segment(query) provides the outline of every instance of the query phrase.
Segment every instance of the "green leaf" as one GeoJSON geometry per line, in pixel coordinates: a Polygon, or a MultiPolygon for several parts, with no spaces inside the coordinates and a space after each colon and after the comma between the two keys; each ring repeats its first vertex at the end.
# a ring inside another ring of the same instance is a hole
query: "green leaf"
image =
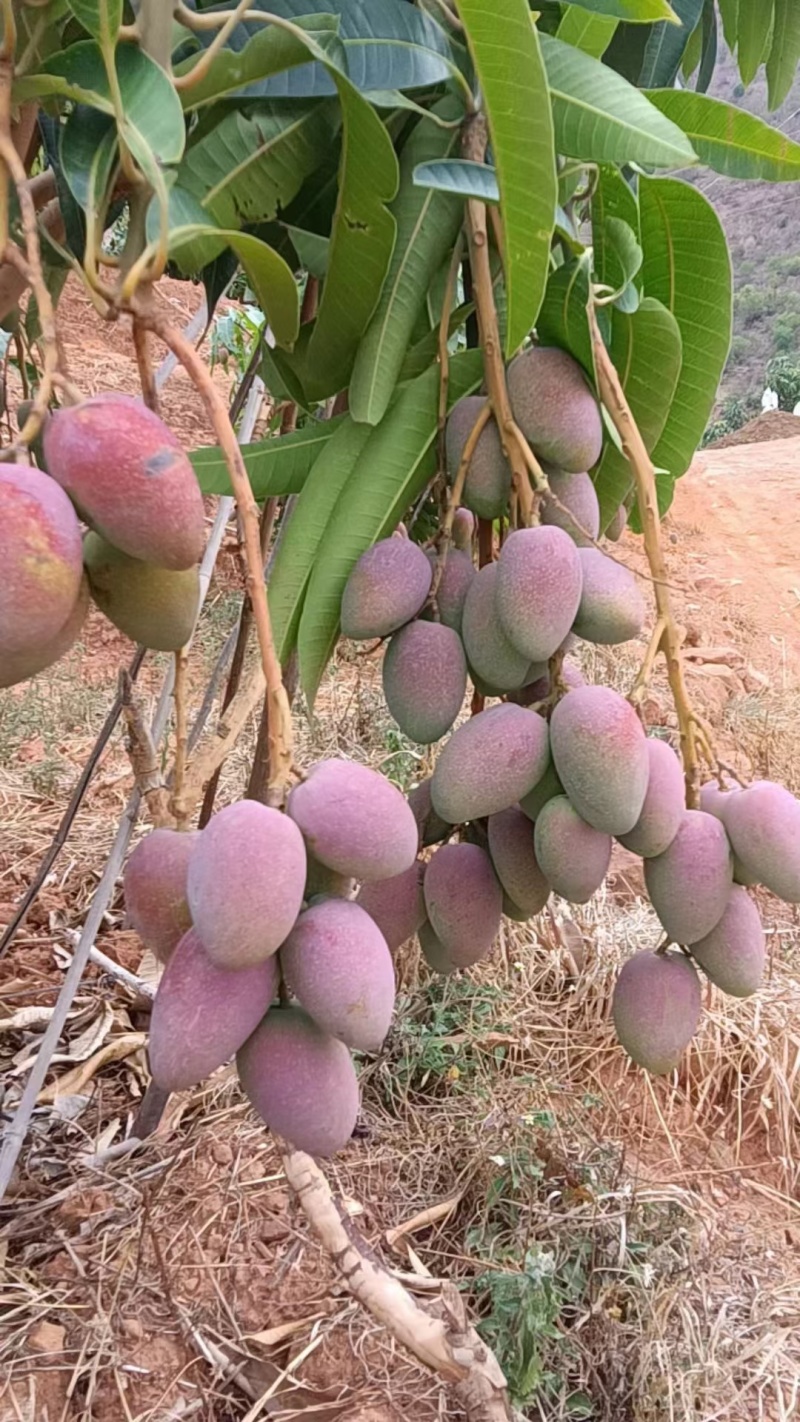
{"type": "Polygon", "coordinates": [[[431,161],[418,164],[413,173],[414,185],[487,203],[498,204],[500,200],[500,193],[494,168],[484,163],[461,159],[452,159],[448,161],[431,161]]]}
{"type": "Polygon", "coordinates": [[[555,35],[558,39],[598,59],[602,57],[616,30],[619,21],[606,15],[590,15],[578,4],[568,4],[555,35]]]}
{"type": "MultiPolygon", "coordinates": [[[[149,152],[160,167],[178,163],[183,153],[185,138],[185,127],[179,99],[167,74],[135,45],[123,44],[116,47],[115,62],[124,112],[120,127],[121,135],[140,163],[149,152]]],[[[15,85],[14,94],[17,99],[56,96],[86,104],[109,114],[115,113],[100,47],[91,39],[73,45],[49,61],[40,74],[24,78],[15,85]]]]}
{"type": "Polygon", "coordinates": [[[327,274],[329,255],[330,241],[328,237],[287,224],[286,229],[301,263],[313,277],[322,278],[327,274]]]}
{"type": "Polygon", "coordinates": [[[728,47],[733,54],[736,48],[738,29],[739,7],[739,0],[718,0],[723,29],[723,36],[728,47]]]}
{"type": "Polygon", "coordinates": [[[268,245],[255,236],[234,230],[217,228],[210,222],[197,222],[171,228],[169,235],[169,252],[181,263],[182,254],[188,271],[197,270],[215,257],[225,244],[233,249],[244,269],[258,304],[264,312],[279,345],[290,347],[297,338],[299,327],[299,297],[294,275],[284,259],[268,245]]]}
{"type": "MultiPolygon", "coordinates": [[[[281,496],[300,492],[315,461],[332,437],[346,420],[346,415],[327,421],[312,420],[303,428],[290,434],[251,443],[241,449],[255,497],[260,502],[271,496],[281,496]]],[[[224,458],[218,446],[197,448],[189,454],[202,491],[206,495],[229,495],[232,491],[224,458]]]]}
{"type": "Polygon", "coordinates": [[[370,427],[343,416],[338,428],[319,454],[305,482],[304,493],[288,522],[276,555],[270,578],[269,597],[276,647],[280,661],[284,662],[295,646],[304,598],[328,523],[359,456],[372,432],[370,427]]]}
{"type": "Polygon", "coordinates": [[[656,21],[674,19],[674,10],[666,0],[575,0],[571,8],[582,8],[592,12],[632,23],[651,23],[656,21]]]}
{"type": "Polygon", "coordinates": [[[718,172],[734,178],[764,180],[773,182],[792,181],[800,179],[800,145],[757,117],[731,104],[687,90],[667,89],[647,92],[649,100],[685,131],[701,161],[718,172]]]}
{"type": "Polygon", "coordinates": [[[713,78],[718,56],[718,30],[715,0],[705,0],[702,25],[702,53],[699,72],[696,83],[696,91],[703,93],[707,91],[713,78]]]}
{"type": "Polygon", "coordinates": [[[533,327],[544,295],[557,200],[557,182],[552,118],[539,39],[533,26],[527,0],[460,0],[459,10],[480,85],[500,193],[504,235],[503,251],[508,308],[505,353],[510,356],[533,327]]]}
{"type": "Polygon", "coordinates": [[[648,38],[642,69],[638,82],[640,87],[647,88],[671,85],[678,73],[684,52],[701,17],[704,0],[673,0],[673,6],[681,22],[679,26],[663,23],[655,26],[648,38]]]}
{"type": "Polygon", "coordinates": [[[742,82],[746,88],[752,82],[761,63],[767,59],[775,16],[775,0],[744,0],[739,9],[737,58],[742,82]]]}
{"type": "MultiPolygon", "coordinates": [[[[206,75],[191,86],[180,92],[184,110],[191,111],[220,97],[249,91],[251,95],[259,93],[266,87],[260,82],[273,75],[304,65],[308,67],[308,47],[295,35],[278,26],[258,25],[240,49],[225,47],[216,54],[206,75]]],[[[335,14],[307,15],[295,18],[297,26],[307,31],[324,50],[338,42],[338,23],[335,14]]],[[[182,76],[196,65],[198,56],[194,55],[175,66],[175,73],[182,76]]]]}
{"type": "Polygon", "coordinates": [[[613,287],[615,283],[614,273],[617,269],[614,253],[609,251],[606,238],[606,222],[611,218],[617,218],[626,223],[638,239],[639,227],[638,203],[634,192],[617,167],[603,166],[600,170],[592,202],[592,237],[594,270],[598,282],[613,287]]]}
{"type": "Polygon", "coordinates": [[[654,109],[645,96],[608,66],[553,38],[543,36],[541,41],[551,93],[558,151],[568,156],[598,163],[638,163],[644,166],[665,167],[685,166],[695,161],[693,150],[681,130],[654,109]]]}
{"type": "MultiPolygon", "coordinates": [[[[417,165],[429,163],[435,154],[443,158],[459,149],[460,137],[458,130],[444,130],[428,123],[419,123],[403,147],[400,162],[400,185],[391,210],[397,226],[397,236],[391,262],[378,305],[359,346],[350,383],[349,408],[355,420],[375,425],[382,419],[392,396],[417,317],[424,308],[429,288],[452,246],[461,221],[463,204],[451,195],[415,186],[417,165]]],[[[450,99],[438,108],[449,117],[454,117],[460,106],[450,99]]]]}
{"type": "Polygon", "coordinates": [[[630,224],[619,217],[607,216],[605,222],[605,240],[609,271],[606,281],[616,293],[615,304],[620,310],[630,313],[636,310],[639,304],[639,292],[633,281],[641,269],[643,254],[634,231],[630,224]]]}
{"type": "Polygon", "coordinates": [[[778,108],[788,96],[792,87],[800,56],[800,9],[794,0],[775,0],[775,19],[772,43],[766,66],[769,106],[771,110],[778,108]]]}
{"type": "MultiPolygon", "coordinates": [[[[439,383],[438,367],[432,367],[404,389],[379,426],[370,431],[369,436],[336,503],[315,556],[299,626],[298,645],[301,681],[311,707],[338,635],[341,598],[348,575],[360,555],[378,539],[389,534],[435,472],[439,383]]],[[[450,404],[478,387],[483,375],[481,354],[476,349],[453,357],[450,366],[450,404]]]]}
{"type": "MultiPolygon", "coordinates": [[[[634,314],[613,311],[609,351],[633,414],[649,452],[654,449],[664,429],[681,370],[682,344],[678,322],[662,303],[646,296],[634,314]]],[[[622,501],[628,496],[632,485],[629,462],[611,441],[607,441],[600,462],[593,475],[601,510],[601,529],[605,529],[622,501]]]]}
{"type": "Polygon", "coordinates": [[[327,102],[310,104],[293,102],[278,104],[259,100],[245,110],[233,109],[188,149],[178,171],[178,184],[193,194],[214,222],[225,227],[237,227],[269,220],[298,193],[306,177],[318,167],[336,129],[336,108],[327,102]]]}
{"type": "Polygon", "coordinates": [[[343,139],[339,173],[339,192],[329,252],[327,274],[308,354],[306,394],[312,399],[324,399],[348,384],[360,341],[378,303],[395,244],[396,223],[386,205],[395,197],[399,180],[398,165],[390,137],[376,113],[344,75],[334,74],[342,108],[343,139]]]}
{"type": "Polygon", "coordinates": [[[82,105],[75,105],[61,130],[60,152],[61,170],[75,202],[87,213],[99,221],[104,220],[106,198],[118,155],[118,142],[116,125],[110,116],[82,105]]]}
{"type": "MultiPolygon", "coordinates": [[[[434,328],[408,349],[398,376],[398,385],[418,377],[436,360],[438,349],[438,329],[434,328]]],[[[463,326],[475,308],[473,303],[465,303],[453,309],[448,324],[448,339],[463,326]]]]}
{"type": "Polygon", "coordinates": [[[652,454],[654,463],[669,472],[659,478],[659,497],[663,507],[668,508],[675,479],[686,471],[705,431],[729,350],[732,325],[732,282],[730,258],[722,226],[712,206],[697,188],[674,178],[640,178],[639,202],[643,259],[642,273],[646,294],[661,301],[676,317],[682,338],[682,367],[666,426],[652,454]]]}
{"type": "Polygon", "coordinates": [[[69,0],[69,8],[86,31],[99,41],[103,41],[104,35],[113,43],[122,22],[123,14],[123,0],[69,0]]]}
{"type": "MultiPolygon", "coordinates": [[[[336,17],[345,61],[339,66],[360,92],[426,88],[445,80],[453,73],[454,63],[447,34],[431,17],[418,8],[390,0],[319,0],[319,9],[336,17]]],[[[303,98],[329,96],[337,92],[330,72],[319,62],[277,73],[247,85],[246,94],[274,98],[303,98]]],[[[250,7],[298,23],[308,19],[316,8],[315,0],[254,0],[250,7]]],[[[261,24],[244,21],[230,34],[229,47],[240,52],[251,38],[264,28],[261,24]]]]}
{"type": "MultiPolygon", "coordinates": [[[[581,258],[568,261],[551,273],[537,322],[536,332],[543,345],[556,345],[568,351],[583,367],[594,383],[595,379],[591,340],[587,316],[590,278],[590,255],[587,251],[581,258]]],[[[606,313],[598,311],[598,321],[606,313]]]]}

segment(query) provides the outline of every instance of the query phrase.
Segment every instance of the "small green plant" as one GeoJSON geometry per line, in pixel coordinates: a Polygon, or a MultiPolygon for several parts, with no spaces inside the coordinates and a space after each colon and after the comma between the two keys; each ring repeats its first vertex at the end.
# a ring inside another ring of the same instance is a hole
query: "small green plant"
{"type": "Polygon", "coordinates": [[[247,305],[240,308],[231,307],[218,315],[214,321],[211,334],[211,369],[220,364],[227,370],[232,366],[237,377],[242,375],[249,361],[255,341],[259,336],[265,321],[264,313],[257,306],[247,305]]]}
{"type": "Polygon", "coordinates": [[[775,391],[778,396],[780,410],[791,412],[800,400],[800,354],[783,354],[775,357],[768,363],[766,371],[766,381],[769,388],[775,391]]]}
{"type": "Polygon", "coordinates": [[[708,426],[702,440],[703,448],[743,427],[760,409],[760,398],[752,393],[744,397],[731,397],[723,402],[718,416],[708,426]]]}
{"type": "Polygon", "coordinates": [[[432,981],[397,1014],[391,1059],[384,1077],[386,1098],[390,1105],[410,1090],[435,1094],[444,1089],[456,1094],[469,1088],[475,1095],[475,1081],[482,1055],[500,1065],[505,1050],[501,1047],[490,1048],[491,1059],[480,1045],[483,1033],[503,1032],[502,1013],[503,993],[499,988],[462,979],[432,981]]]}

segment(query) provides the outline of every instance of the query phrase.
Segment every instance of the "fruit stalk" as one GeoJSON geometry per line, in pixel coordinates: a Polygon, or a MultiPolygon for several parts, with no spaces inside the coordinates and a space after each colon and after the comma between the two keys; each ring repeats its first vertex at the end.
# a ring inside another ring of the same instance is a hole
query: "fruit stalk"
{"type": "Polygon", "coordinates": [[[447,554],[451,541],[454,518],[460,504],[471,460],[481,434],[492,415],[491,404],[487,401],[477,418],[465,442],[459,466],[452,486],[442,527],[439,553],[429,596],[434,603],[444,570],[447,554]]]}
{"type": "MultiPolygon", "coordinates": [[[[262,687],[266,686],[269,709],[269,804],[282,804],[288,785],[292,760],[292,737],[291,712],[274,643],[260,543],[258,506],[255,501],[244,461],[226,407],[204,363],[192,344],[165,318],[149,306],[136,308],[135,313],[144,317],[148,325],[169,347],[184,367],[202,397],[226,462],[229,477],[242,522],[245,555],[247,571],[246,588],[252,603],[260,650],[263,673],[262,687]]],[[[246,685],[252,689],[253,681],[246,685]]]]}
{"type": "Polygon", "coordinates": [[[700,757],[702,753],[713,769],[715,759],[706,726],[693,709],[686,684],[682,650],[683,634],[674,617],[661,539],[661,524],[653,465],[598,327],[594,301],[591,296],[587,308],[599,393],[619,435],[623,451],[631,467],[648,562],[653,581],[660,634],[649,649],[635,689],[640,697],[659,649],[664,653],[670,687],[678,719],[688,809],[699,807],[700,757]]]}

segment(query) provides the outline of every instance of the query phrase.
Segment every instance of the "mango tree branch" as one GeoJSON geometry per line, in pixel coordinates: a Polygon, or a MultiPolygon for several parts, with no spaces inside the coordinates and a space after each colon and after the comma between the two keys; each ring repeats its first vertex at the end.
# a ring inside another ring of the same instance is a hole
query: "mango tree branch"
{"type": "Polygon", "coordinates": [[[252,604],[261,655],[264,682],[270,703],[269,738],[269,796],[271,804],[281,804],[289,782],[292,759],[292,737],[291,714],[274,643],[261,555],[258,510],[240,448],[224,402],[205,364],[190,341],[164,317],[149,305],[143,309],[137,303],[135,311],[165,343],[184,367],[204,401],[226,464],[230,481],[242,523],[244,548],[247,571],[246,588],[252,604]]]}
{"type": "Polygon", "coordinates": [[[705,724],[692,707],[686,683],[682,651],[683,634],[674,617],[661,538],[661,526],[654,467],[628,404],[619,378],[600,334],[594,302],[590,296],[587,308],[599,393],[619,435],[623,451],[630,465],[633,476],[646,553],[653,581],[658,619],[656,630],[661,629],[657,642],[652,643],[645,661],[645,679],[639,678],[635,689],[639,696],[659,649],[664,652],[669,682],[677,714],[686,786],[686,802],[689,809],[699,806],[700,753],[714,766],[715,756],[705,724]]]}

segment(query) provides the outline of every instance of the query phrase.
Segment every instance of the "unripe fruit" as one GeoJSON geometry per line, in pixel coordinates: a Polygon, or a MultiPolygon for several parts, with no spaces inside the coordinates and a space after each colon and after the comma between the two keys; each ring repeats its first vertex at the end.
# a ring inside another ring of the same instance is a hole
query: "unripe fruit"
{"type": "Polygon", "coordinates": [[[109,620],[132,640],[153,650],[178,651],[189,639],[194,627],[200,600],[200,583],[197,567],[175,572],[134,558],[114,547],[98,534],[89,532],[84,542],[84,559],[93,600],[109,620]]]}
{"type": "Polygon", "coordinates": [[[471,581],[464,604],[461,633],[470,667],[482,682],[499,690],[509,690],[523,686],[531,661],[523,652],[518,651],[506,635],[499,619],[496,601],[498,563],[484,565],[471,581]]]}
{"type": "Polygon", "coordinates": [[[590,470],[598,460],[602,447],[602,423],[599,410],[582,369],[568,353],[558,348],[534,347],[524,351],[511,362],[507,374],[508,393],[516,421],[538,457],[568,473],[590,470]]]}
{"type": "Polygon", "coordinates": [[[766,941],[763,927],[757,908],[743,887],[733,886],[723,917],[707,936],[692,945],[690,952],[712,982],[727,994],[743,998],[754,994],[761,984],[766,956],[766,941]]]}
{"type": "Polygon", "coordinates": [[[178,440],[160,418],[139,401],[127,395],[106,392],[54,413],[44,429],[44,449],[48,470],[71,498],[88,523],[118,548],[129,555],[173,570],[190,569],[202,555],[205,534],[203,501],[195,473],[178,440]]]}
{"type": "Polygon", "coordinates": [[[539,526],[515,531],[505,541],[497,563],[496,608],[504,632],[515,648],[531,662],[545,662],[554,654],[570,631],[580,603],[582,576],[578,550],[569,535],[559,528],[539,526]]]}
{"type": "Polygon", "coordinates": [[[574,623],[574,632],[585,640],[602,645],[617,645],[637,637],[641,632],[646,614],[646,605],[636,579],[630,571],[594,547],[586,547],[579,550],[583,578],[581,600],[574,623]]]}
{"type": "Polygon", "coordinates": [[[210,958],[220,967],[238,969],[250,967],[275,953],[291,930],[302,903],[306,874],[306,857],[302,836],[290,817],[252,800],[243,800],[218,812],[201,832],[189,862],[187,896],[193,924],[210,958]]]}
{"type": "Polygon", "coordinates": [[[489,849],[493,866],[505,895],[516,910],[511,916],[525,919],[539,913],[546,903],[550,893],[550,887],[535,854],[533,828],[530,820],[519,807],[514,806],[490,816],[487,825],[489,849]]]}
{"type": "Polygon", "coordinates": [[[391,878],[363,885],[358,895],[357,902],[371,917],[381,932],[390,950],[394,952],[404,943],[414,936],[426,918],[426,913],[423,889],[425,865],[417,860],[409,869],[391,878]]]}
{"type": "Polygon", "coordinates": [[[144,944],[163,962],[167,962],[173,950],[192,924],[187,897],[187,883],[190,858],[199,840],[199,832],[186,833],[158,827],[140,841],[128,859],[123,876],[123,894],[127,917],[144,944]]]}
{"type": "Polygon", "coordinates": [[[733,859],[727,835],[720,821],[702,811],[685,810],[678,831],[668,848],[660,856],[644,861],[645,884],[653,906],[666,932],[677,944],[692,945],[710,933],[724,914],[733,882],[733,859]]]}
{"type": "MultiPolygon", "coordinates": [[[[456,546],[448,549],[442,576],[436,594],[436,600],[439,617],[442,624],[458,632],[461,631],[464,604],[470,586],[476,574],[472,560],[468,553],[461,550],[456,546]]],[[[427,556],[434,571],[438,561],[438,554],[430,549],[427,556]]],[[[421,615],[427,618],[432,617],[432,613],[427,607],[421,615]]]]}
{"type": "Polygon", "coordinates": [[[416,743],[429,744],[438,740],[450,730],[462,707],[467,685],[467,666],[460,638],[451,628],[433,622],[415,621],[395,633],[386,648],[382,671],[384,695],[388,709],[403,733],[416,743]]]}
{"type": "Polygon", "coordinates": [[[166,1092],[191,1088],[233,1057],[266,1013],[278,990],[278,961],[273,958],[241,971],[222,969],[211,961],[195,931],[190,930],[183,936],[171,956],[157,990],[152,1011],[148,1052],[153,1081],[166,1092]]]}
{"type": "Polygon", "coordinates": [[[724,822],[737,860],[752,879],[763,884],[779,897],[790,903],[800,903],[800,802],[785,788],[768,781],[760,781],[731,796],[726,806],[724,822]]]}
{"type": "Polygon", "coordinates": [[[666,1074],[673,1070],[697,1029],[701,1012],[701,987],[698,975],[690,960],[681,953],[671,952],[660,954],[645,951],[638,953],[624,964],[614,989],[612,1013],[618,1039],[628,1054],[637,1064],[658,1075],[666,1074]]]}
{"type": "Polygon", "coordinates": [[[668,743],[657,738],[650,738],[646,741],[649,763],[649,774],[647,790],[641,813],[635,827],[627,834],[619,836],[621,843],[630,851],[644,858],[652,858],[664,852],[677,834],[685,807],[685,790],[683,769],[679,759],[668,743]]]}
{"type": "MultiPolygon", "coordinates": [[[[491,416],[478,438],[468,470],[462,495],[462,504],[480,518],[493,519],[502,515],[508,502],[511,486],[511,469],[503,454],[500,438],[495,421],[491,416]]],[[[447,422],[445,439],[447,472],[451,483],[455,480],[467,439],[487,401],[483,395],[464,396],[453,408],[447,422]]]]}
{"type": "Polygon", "coordinates": [[[24,681],[51,666],[67,653],[78,639],[85,621],[90,601],[88,580],[83,577],[75,604],[64,625],[55,637],[44,643],[36,643],[13,653],[0,653],[0,688],[7,687],[24,681]]]}
{"type": "Polygon", "coordinates": [[[545,495],[542,506],[542,524],[562,528],[578,546],[588,546],[599,536],[600,513],[599,504],[594,485],[589,475],[583,472],[569,474],[556,471],[549,474],[548,479],[551,493],[559,502],[545,495]]]}
{"type": "Polygon", "coordinates": [[[314,1156],[330,1156],[347,1144],[355,1127],[359,1104],[358,1084],[349,1051],[342,1042],[320,1029],[302,1008],[290,1007],[270,1010],[237,1054],[237,1068],[242,1086],[250,1102],[267,1126],[283,1139],[314,1156]]]}
{"type": "Polygon", "coordinates": [[[535,712],[507,703],[481,712],[459,727],[444,745],[438,757],[431,784],[431,800],[434,811],[449,823],[458,824],[494,813],[518,802],[541,779],[549,763],[548,724],[535,712]]]}
{"type": "Polygon", "coordinates": [[[467,967],[483,958],[490,950],[500,926],[502,914],[502,891],[488,854],[477,845],[461,843],[442,846],[433,855],[425,872],[424,891],[427,914],[432,930],[455,967],[467,967]]]}
{"type": "Polygon", "coordinates": [[[586,903],[601,885],[608,871],[612,847],[611,836],[595,829],[582,820],[565,795],[552,797],[541,809],[534,824],[534,841],[537,860],[553,891],[573,903],[586,903]]]}
{"type": "Polygon", "coordinates": [[[332,898],[316,903],[301,913],[280,951],[281,966],[293,992],[317,1025],[354,1049],[371,1052],[379,1050],[390,1026],[395,994],[395,975],[390,952],[382,933],[368,913],[356,903],[332,898]]]}
{"type": "Polygon", "coordinates": [[[407,539],[391,537],[378,542],[364,552],[353,567],[344,589],[341,607],[341,630],[344,637],[360,640],[384,637],[402,627],[419,613],[428,595],[432,579],[432,567],[423,550],[416,544],[407,539]]]}
{"type": "Polygon", "coordinates": [[[413,813],[400,791],[380,774],[354,762],[333,759],[320,762],[312,768],[305,781],[290,791],[286,812],[299,827],[310,850],[319,861],[338,872],[365,881],[389,878],[410,867],[416,858],[419,834],[413,813]]]}
{"type": "Polygon", "coordinates": [[[40,654],[56,639],[73,612],[80,593],[82,577],[81,530],[71,504],[55,482],[33,466],[5,465],[0,470],[0,615],[0,675],[6,676],[5,657],[19,652],[30,653],[34,648],[40,654]]]}
{"type": "Polygon", "coordinates": [[[596,829],[617,836],[629,833],[638,821],[643,808],[649,775],[649,758],[645,734],[636,713],[625,699],[609,688],[600,686],[585,686],[569,692],[555,707],[550,722],[551,747],[557,773],[571,802],[582,818],[596,829]]]}

